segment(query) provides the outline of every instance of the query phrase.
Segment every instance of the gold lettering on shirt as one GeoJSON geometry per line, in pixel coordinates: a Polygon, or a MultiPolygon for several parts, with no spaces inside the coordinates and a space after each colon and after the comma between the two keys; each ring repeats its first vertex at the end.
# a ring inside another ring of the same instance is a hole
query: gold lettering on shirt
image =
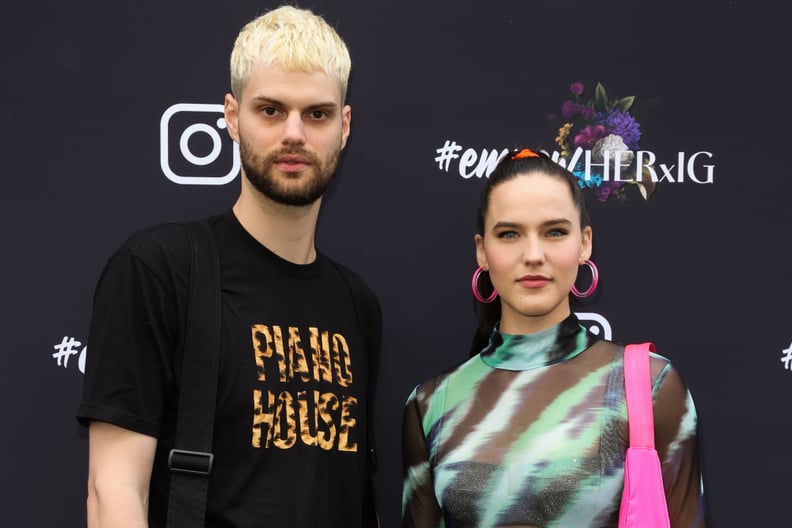
{"type": "Polygon", "coordinates": [[[344,396],[342,400],[341,409],[339,441],[339,450],[342,451],[357,452],[357,443],[349,444],[349,438],[350,430],[356,425],[357,421],[352,415],[353,408],[357,406],[357,398],[350,396],[344,396]]]}
{"type": "Polygon", "coordinates": [[[277,406],[275,412],[275,417],[272,429],[273,444],[280,449],[289,449],[296,443],[296,431],[295,410],[293,406],[294,400],[291,394],[287,391],[283,391],[278,395],[277,406]]]}
{"type": "Polygon", "coordinates": [[[274,415],[272,411],[275,399],[273,394],[268,392],[266,404],[262,404],[263,392],[254,388],[253,395],[253,428],[252,443],[253,447],[258,448],[262,447],[261,444],[262,428],[266,425],[266,433],[264,447],[269,448],[272,435],[274,420],[274,415]]]}
{"type": "Polygon", "coordinates": [[[305,334],[297,327],[288,327],[285,332],[277,325],[256,324],[251,326],[252,342],[258,382],[269,381],[271,389],[273,380],[290,385],[281,390],[254,389],[251,445],[256,448],[268,448],[289,449],[299,442],[303,445],[346,452],[357,452],[361,432],[357,430],[358,420],[358,397],[342,392],[322,391],[311,388],[294,390],[295,383],[321,383],[334,385],[343,390],[353,385],[352,358],[347,340],[342,334],[325,331],[310,326],[305,334]],[[305,341],[309,349],[302,347],[305,341]]]}
{"type": "Polygon", "coordinates": [[[333,356],[337,383],[343,387],[347,387],[352,383],[351,360],[348,345],[345,338],[339,334],[333,334],[333,356]]]}
{"type": "MultiPolygon", "coordinates": [[[[307,399],[307,394],[305,390],[297,392],[297,399],[299,407],[300,433],[301,438],[304,444],[311,446],[317,445],[317,418],[316,413],[309,413],[309,407],[307,399]]],[[[316,399],[319,391],[313,391],[314,404],[313,408],[316,409],[316,399]]]]}
{"type": "Polygon", "coordinates": [[[336,435],[336,428],[334,418],[332,411],[338,410],[338,398],[332,393],[322,393],[319,399],[319,404],[317,407],[323,427],[316,432],[319,440],[319,445],[322,449],[329,450],[333,447],[336,435]]]}
{"type": "Polygon", "coordinates": [[[323,381],[332,382],[332,373],[331,366],[332,360],[330,354],[329,339],[329,335],[327,331],[320,333],[318,329],[314,327],[309,327],[310,340],[310,344],[312,352],[313,374],[314,379],[323,381]]]}
{"type": "Polygon", "coordinates": [[[254,356],[257,369],[258,381],[266,381],[265,359],[273,357],[273,345],[278,359],[278,366],[281,383],[287,380],[286,356],[284,351],[282,333],[281,328],[276,325],[271,328],[266,325],[257,324],[251,327],[254,356]]]}
{"type": "Polygon", "coordinates": [[[252,336],[254,355],[258,379],[260,381],[266,381],[266,376],[264,367],[266,358],[272,358],[272,337],[269,331],[269,327],[265,325],[253,325],[252,330],[252,336]]]}
{"type": "Polygon", "coordinates": [[[290,361],[289,366],[290,370],[289,377],[293,379],[296,374],[300,374],[302,381],[309,381],[311,378],[311,373],[308,369],[306,357],[301,345],[301,340],[298,327],[289,327],[289,339],[288,344],[290,361]]]}

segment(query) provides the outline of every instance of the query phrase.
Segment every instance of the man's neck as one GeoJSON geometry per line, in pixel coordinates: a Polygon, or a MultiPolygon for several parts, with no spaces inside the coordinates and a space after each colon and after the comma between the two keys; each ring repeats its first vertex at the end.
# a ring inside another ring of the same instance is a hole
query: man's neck
{"type": "Polygon", "coordinates": [[[269,199],[258,194],[254,195],[243,191],[233,207],[233,212],[244,229],[260,243],[285,260],[297,264],[308,264],[316,259],[315,240],[315,231],[322,198],[307,206],[290,206],[276,203],[269,199]]]}

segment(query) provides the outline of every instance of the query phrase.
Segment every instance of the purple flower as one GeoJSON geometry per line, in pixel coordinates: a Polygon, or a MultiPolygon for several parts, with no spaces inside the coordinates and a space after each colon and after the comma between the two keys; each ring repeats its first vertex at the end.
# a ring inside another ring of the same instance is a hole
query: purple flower
{"type": "Polygon", "coordinates": [[[611,133],[620,136],[626,145],[633,150],[637,150],[641,134],[639,129],[640,125],[635,120],[629,113],[615,110],[605,117],[604,124],[611,133]]]}
{"type": "Polygon", "coordinates": [[[617,192],[623,183],[617,182],[602,182],[602,184],[595,188],[594,191],[598,201],[602,202],[606,202],[612,195],[617,197],[617,192]]]}
{"type": "Polygon", "coordinates": [[[598,140],[606,136],[607,134],[606,128],[602,125],[588,125],[579,132],[573,139],[573,144],[577,147],[590,148],[594,146],[598,140]]]}
{"type": "Polygon", "coordinates": [[[562,104],[561,113],[565,119],[569,119],[573,118],[580,113],[581,110],[580,105],[571,100],[567,100],[562,104]]]}
{"type": "Polygon", "coordinates": [[[581,96],[584,90],[584,86],[583,83],[579,82],[575,82],[570,85],[570,92],[577,97],[581,96]]]}
{"type": "Polygon", "coordinates": [[[590,120],[596,115],[596,111],[593,108],[589,107],[582,107],[580,110],[580,115],[586,120],[590,120]]]}

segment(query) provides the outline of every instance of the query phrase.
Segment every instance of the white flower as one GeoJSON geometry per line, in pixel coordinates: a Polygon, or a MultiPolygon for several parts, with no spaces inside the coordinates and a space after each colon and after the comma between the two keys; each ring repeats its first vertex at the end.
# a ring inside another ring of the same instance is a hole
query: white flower
{"type": "Polygon", "coordinates": [[[597,141],[592,150],[592,158],[599,163],[603,163],[605,158],[605,152],[607,152],[610,165],[614,167],[617,157],[617,152],[619,152],[618,158],[621,166],[627,166],[631,164],[634,158],[634,154],[623,141],[622,137],[615,134],[610,134],[605,137],[597,141]]]}

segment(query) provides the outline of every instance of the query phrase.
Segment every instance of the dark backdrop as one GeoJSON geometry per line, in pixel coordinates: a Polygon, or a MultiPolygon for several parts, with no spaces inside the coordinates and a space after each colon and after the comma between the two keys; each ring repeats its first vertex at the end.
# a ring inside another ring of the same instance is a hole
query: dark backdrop
{"type": "MultiPolygon", "coordinates": [[[[350,92],[353,115],[351,141],[320,218],[319,248],[359,271],[380,294],[385,316],[385,353],[376,414],[381,465],[378,480],[383,527],[398,526],[400,503],[399,427],[403,402],[413,386],[433,373],[465,358],[474,323],[469,285],[474,266],[474,213],[481,177],[461,177],[457,158],[446,169],[434,159],[448,140],[476,154],[521,145],[552,147],[555,133],[545,114],[558,112],[572,82],[582,81],[590,91],[600,81],[613,95],[634,95],[643,104],[641,145],[669,167],[699,151],[712,154],[693,168],[703,180],[705,162],[713,166],[711,183],[663,181],[648,202],[632,188],[625,203],[591,201],[596,259],[601,271],[601,292],[578,310],[605,316],[617,341],[651,341],[679,367],[695,396],[703,426],[706,486],[715,527],[786,526],[790,480],[792,329],[789,323],[791,217],[787,203],[792,189],[786,157],[791,85],[787,20],[779,4],[759,1],[570,2],[509,0],[489,2],[385,0],[368,2],[304,1],[336,26],[351,48],[354,66],[350,92]]],[[[40,0],[6,6],[0,21],[0,168],[2,176],[2,269],[4,360],[0,382],[4,421],[0,450],[4,457],[2,526],[85,526],[86,434],[73,419],[81,389],[80,357],[84,350],[94,285],[107,256],[135,227],[227,210],[238,192],[238,177],[223,185],[182,184],[187,176],[218,182],[233,169],[233,149],[224,134],[219,158],[202,168],[179,159],[178,130],[198,121],[215,127],[218,114],[187,109],[172,115],[166,143],[159,129],[164,112],[178,103],[220,104],[228,88],[228,57],[237,31],[247,20],[278,3],[262,1],[169,0],[122,2],[40,0]],[[181,183],[168,179],[159,156],[168,149],[167,165],[181,183]]]]}

